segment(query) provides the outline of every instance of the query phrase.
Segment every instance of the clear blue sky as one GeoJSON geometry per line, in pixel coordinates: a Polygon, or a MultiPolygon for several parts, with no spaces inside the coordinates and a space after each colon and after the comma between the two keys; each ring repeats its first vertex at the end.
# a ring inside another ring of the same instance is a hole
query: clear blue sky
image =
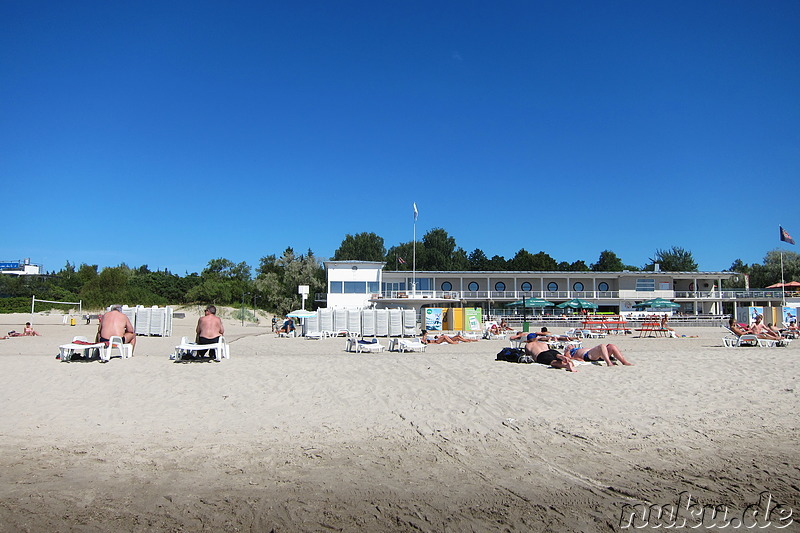
{"type": "Polygon", "coordinates": [[[614,250],[626,264],[643,266],[656,250],[678,245],[691,251],[702,270],[723,270],[739,257],[747,263],[761,262],[766,252],[779,247],[778,225],[800,239],[797,202],[800,150],[800,1],[646,1],[320,1],[278,2],[138,1],[134,2],[3,0],[0,6],[0,172],[4,186],[1,260],[29,258],[53,271],[71,263],[147,265],[181,274],[201,270],[210,259],[222,257],[256,267],[260,257],[291,248],[329,258],[347,233],[375,232],[390,246],[412,240],[412,203],[419,205],[418,238],[435,226],[445,228],[462,248],[510,258],[521,248],[546,252],[559,261],[596,261],[602,249],[614,250]]]}

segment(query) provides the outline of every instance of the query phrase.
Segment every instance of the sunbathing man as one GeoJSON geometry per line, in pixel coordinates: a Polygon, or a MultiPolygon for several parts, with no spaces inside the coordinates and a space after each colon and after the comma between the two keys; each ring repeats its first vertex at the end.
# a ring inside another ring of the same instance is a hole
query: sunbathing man
{"type": "Polygon", "coordinates": [[[132,324],[126,315],[121,312],[122,306],[117,304],[111,306],[111,310],[103,315],[99,325],[96,338],[96,342],[108,342],[112,336],[118,336],[122,338],[124,344],[131,344],[131,354],[135,348],[136,340],[136,334],[132,324]]]}
{"type": "Polygon", "coordinates": [[[282,333],[287,334],[296,330],[293,319],[289,317],[287,317],[282,326],[282,327],[275,332],[279,335],[282,333]]]}
{"type": "MultiPolygon", "coordinates": [[[[220,336],[224,335],[224,327],[220,318],[216,316],[216,307],[213,305],[208,305],[204,312],[204,316],[200,317],[196,329],[196,343],[202,345],[215,344],[219,342],[220,336]]],[[[197,352],[197,357],[202,357],[206,354],[207,350],[201,350],[197,352]]],[[[216,357],[216,350],[208,350],[210,358],[216,357]]]]}
{"type": "Polygon", "coordinates": [[[617,346],[613,344],[601,344],[591,348],[581,348],[570,345],[565,346],[565,352],[570,358],[578,360],[590,362],[602,360],[609,366],[615,365],[611,358],[612,356],[623,365],[632,367],[632,363],[626,360],[617,346]]]}
{"type": "Polygon", "coordinates": [[[560,369],[565,369],[571,372],[577,372],[574,363],[567,357],[556,350],[550,348],[546,343],[534,339],[527,342],[525,346],[525,353],[534,357],[536,362],[544,365],[548,365],[560,369]]]}
{"type": "Polygon", "coordinates": [[[758,315],[753,325],[750,327],[750,331],[756,335],[760,338],[770,340],[781,340],[782,338],[779,334],[774,332],[768,328],[763,322],[763,315],[758,315]]]}

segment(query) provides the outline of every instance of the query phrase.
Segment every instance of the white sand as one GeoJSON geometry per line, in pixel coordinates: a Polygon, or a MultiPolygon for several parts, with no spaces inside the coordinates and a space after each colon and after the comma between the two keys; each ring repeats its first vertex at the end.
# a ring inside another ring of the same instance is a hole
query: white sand
{"type": "MultiPolygon", "coordinates": [[[[171,338],[140,337],[133,359],[62,363],[55,359],[57,346],[77,335],[93,336],[97,325],[62,326],[59,317],[36,316],[36,327],[43,337],[0,340],[0,402],[0,531],[617,531],[624,504],[674,502],[684,490],[705,504],[724,503],[738,510],[756,502],[763,491],[794,510],[794,529],[800,522],[800,478],[798,445],[800,341],[787,348],[722,348],[722,328],[678,329],[697,338],[659,339],[611,336],[635,367],[580,366],[577,374],[531,365],[495,362],[495,354],[508,343],[500,340],[429,347],[425,354],[346,354],[345,339],[277,339],[267,329],[226,321],[232,356],[221,362],[174,363],[167,357],[183,335],[193,336],[197,315],[177,321],[171,338]]],[[[30,315],[0,315],[0,331],[20,330],[30,315]]]]}

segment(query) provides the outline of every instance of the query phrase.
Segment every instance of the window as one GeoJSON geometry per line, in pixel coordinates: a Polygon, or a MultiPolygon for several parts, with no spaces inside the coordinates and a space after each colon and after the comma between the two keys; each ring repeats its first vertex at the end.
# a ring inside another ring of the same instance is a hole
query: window
{"type": "Polygon", "coordinates": [[[405,283],[397,282],[386,282],[382,283],[383,292],[388,292],[405,291],[405,283]]]}
{"type": "Polygon", "coordinates": [[[338,294],[343,293],[343,282],[339,281],[331,281],[330,284],[330,293],[333,293],[338,294]]]}
{"type": "Polygon", "coordinates": [[[655,291],[655,279],[648,279],[644,278],[642,279],[637,279],[636,284],[636,291],[655,291]]]}
{"type": "Polygon", "coordinates": [[[609,290],[609,286],[608,283],[604,282],[601,282],[598,286],[598,290],[601,291],[607,291],[609,290]]]}
{"type": "Polygon", "coordinates": [[[573,285],[573,290],[579,292],[583,291],[584,290],[584,286],[582,282],[575,282],[573,285]]]}
{"type": "Polygon", "coordinates": [[[524,282],[521,286],[521,290],[524,291],[531,291],[532,289],[532,287],[531,283],[527,282],[524,282]]]}
{"type": "Polygon", "coordinates": [[[378,293],[379,291],[379,282],[375,281],[376,282],[367,282],[367,292],[373,294],[378,293]]]}
{"type": "Polygon", "coordinates": [[[479,286],[478,283],[473,281],[469,283],[468,288],[469,291],[473,291],[474,292],[479,290],[479,286]]]}
{"type": "Polygon", "coordinates": [[[444,291],[451,291],[452,289],[452,284],[449,282],[446,281],[441,284],[441,290],[444,291]]]}
{"type": "Polygon", "coordinates": [[[344,293],[349,294],[364,294],[367,292],[366,287],[366,282],[362,281],[344,281],[344,293]]]}
{"type": "Polygon", "coordinates": [[[547,286],[547,290],[551,292],[555,292],[559,290],[558,284],[554,282],[550,282],[547,286]]]}
{"type": "MultiPolygon", "coordinates": [[[[434,290],[433,285],[433,278],[416,278],[416,289],[421,291],[425,291],[434,290]]],[[[409,288],[413,287],[414,280],[411,278],[407,278],[407,283],[409,288]]]]}
{"type": "Polygon", "coordinates": [[[495,290],[499,292],[501,292],[505,291],[506,287],[505,283],[501,282],[497,282],[495,285],[495,290]]]}

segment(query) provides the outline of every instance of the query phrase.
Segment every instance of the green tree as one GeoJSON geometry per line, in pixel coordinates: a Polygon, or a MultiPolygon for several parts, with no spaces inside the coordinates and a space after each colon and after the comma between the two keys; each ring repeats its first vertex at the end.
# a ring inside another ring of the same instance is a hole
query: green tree
{"type": "Polygon", "coordinates": [[[508,261],[503,257],[498,255],[494,255],[489,261],[489,266],[488,271],[502,271],[509,270],[508,261]]]}
{"type": "Polygon", "coordinates": [[[488,258],[483,251],[479,249],[475,249],[469,254],[468,259],[469,265],[468,269],[472,271],[486,271],[490,270],[490,262],[488,258]]]}
{"type": "Polygon", "coordinates": [[[423,237],[422,244],[425,251],[422,257],[417,256],[417,264],[419,270],[428,271],[445,271],[452,270],[452,256],[456,249],[456,241],[443,228],[434,228],[426,233],[423,237]]]}
{"type": "Polygon", "coordinates": [[[604,250],[600,255],[596,263],[591,264],[590,269],[596,272],[619,272],[625,270],[625,266],[620,258],[613,252],[609,250],[604,250]]]}
{"type": "Polygon", "coordinates": [[[280,314],[284,314],[300,307],[301,297],[298,293],[298,285],[308,285],[313,307],[314,295],[319,292],[324,292],[326,286],[324,269],[322,264],[309,249],[306,255],[296,256],[293,249],[289,246],[279,259],[272,255],[261,258],[254,285],[255,292],[262,298],[265,308],[271,309],[280,314]]]}
{"type": "Polygon", "coordinates": [[[507,266],[509,270],[516,271],[531,271],[536,270],[535,267],[536,261],[534,255],[523,248],[518,251],[513,258],[508,261],[507,266]]]}
{"type": "Polygon", "coordinates": [[[244,294],[250,292],[251,285],[250,283],[251,269],[245,262],[235,263],[225,258],[211,259],[206,267],[200,274],[201,281],[187,292],[187,301],[208,302],[216,304],[236,304],[244,294]]]}
{"type": "Polygon", "coordinates": [[[680,247],[673,246],[668,250],[656,250],[655,256],[649,260],[651,262],[642,269],[648,271],[654,271],[654,264],[659,264],[660,270],[670,272],[692,272],[698,270],[698,266],[690,252],[680,247]]]}
{"type": "Polygon", "coordinates": [[[583,260],[577,260],[570,264],[567,269],[568,271],[579,272],[583,272],[590,271],[590,269],[583,260]]]}
{"type": "Polygon", "coordinates": [[[800,281],[800,254],[793,252],[782,251],[777,249],[768,252],[765,256],[762,264],[753,264],[750,269],[750,288],[765,288],[776,283],[781,283],[781,260],[783,263],[783,280],[787,282],[790,281],[800,281]]]}
{"type": "MultiPolygon", "coordinates": [[[[396,245],[390,248],[387,252],[385,259],[386,264],[384,269],[389,270],[395,270],[402,271],[406,270],[411,271],[413,267],[414,249],[414,242],[407,242],[396,245]]],[[[419,241],[417,243],[416,250],[417,264],[419,267],[419,259],[425,254],[425,250],[419,241]]]]}
{"type": "Polygon", "coordinates": [[[347,234],[340,246],[334,253],[333,260],[339,261],[348,260],[377,261],[383,261],[386,255],[386,251],[383,238],[373,233],[364,232],[353,235],[347,234]]]}

